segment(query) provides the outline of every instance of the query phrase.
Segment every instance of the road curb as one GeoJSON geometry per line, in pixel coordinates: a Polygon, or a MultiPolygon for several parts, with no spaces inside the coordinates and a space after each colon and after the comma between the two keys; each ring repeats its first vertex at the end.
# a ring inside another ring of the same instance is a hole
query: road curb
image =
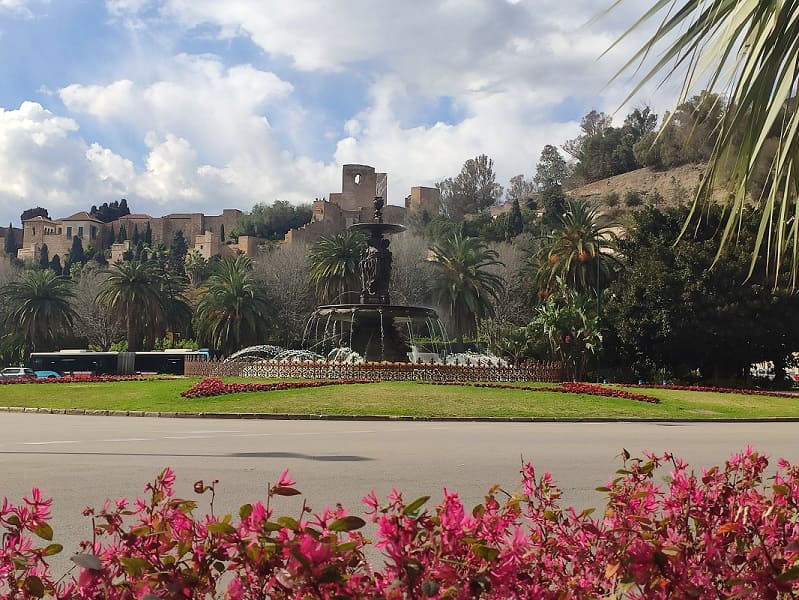
{"type": "Polygon", "coordinates": [[[704,423],[799,423],[799,417],[773,417],[742,419],[726,418],[706,419],[684,418],[643,418],[581,417],[577,418],[567,417],[450,417],[383,415],[328,415],[304,413],[299,414],[283,413],[237,413],[191,412],[127,411],[88,409],[67,409],[0,406],[0,412],[13,413],[26,413],[89,416],[170,418],[186,419],[191,418],[203,419],[252,420],[306,420],[329,421],[443,422],[526,423],[704,423]]]}

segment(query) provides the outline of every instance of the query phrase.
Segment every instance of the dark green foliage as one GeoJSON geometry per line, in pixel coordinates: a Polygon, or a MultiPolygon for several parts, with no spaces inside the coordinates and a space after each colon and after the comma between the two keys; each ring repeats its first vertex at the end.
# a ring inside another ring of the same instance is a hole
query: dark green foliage
{"type": "Polygon", "coordinates": [[[105,223],[108,223],[130,214],[126,199],[122,199],[121,201],[116,201],[109,203],[103,203],[100,207],[92,206],[90,211],[90,215],[99,220],[105,223]]]}
{"type": "Polygon", "coordinates": [[[581,123],[582,134],[577,138],[566,142],[563,148],[578,161],[574,173],[588,182],[595,181],[634,170],[643,166],[635,152],[636,145],[644,138],[653,134],[657,123],[657,117],[648,107],[634,109],[625,119],[623,126],[618,128],[612,126],[610,116],[593,110],[585,116],[581,123]]]}
{"type": "Polygon", "coordinates": [[[514,199],[512,203],[511,209],[507,214],[507,218],[505,230],[505,237],[506,241],[509,241],[521,234],[524,228],[524,223],[520,205],[518,200],[514,199]]]}
{"type": "Polygon", "coordinates": [[[611,192],[604,197],[604,204],[610,208],[616,207],[619,203],[619,194],[616,192],[611,192]]]}
{"type": "Polygon", "coordinates": [[[120,227],[117,238],[117,242],[122,242],[128,239],[127,234],[126,228],[124,224],[123,223],[120,227]]]}
{"type": "Polygon", "coordinates": [[[168,268],[171,272],[182,275],[185,275],[185,257],[188,250],[188,245],[182,231],[178,230],[175,235],[169,249],[168,268]]]}
{"type": "Polygon", "coordinates": [[[272,316],[272,308],[263,290],[257,283],[253,275],[251,260],[244,256],[232,258],[227,257],[215,262],[212,273],[205,286],[207,291],[198,305],[196,316],[196,325],[199,339],[208,343],[216,349],[228,354],[245,346],[264,342],[270,327],[272,316]]]}
{"type": "Polygon", "coordinates": [[[50,264],[49,249],[47,244],[43,244],[40,250],[39,265],[42,269],[50,268],[50,264]]]}
{"type": "MultiPolygon", "coordinates": [[[[249,214],[245,214],[240,217],[236,227],[236,235],[243,235],[254,236],[270,240],[282,240],[290,229],[298,228],[311,221],[312,207],[308,204],[295,206],[286,201],[277,200],[270,206],[265,203],[259,203],[255,205],[249,214]]],[[[225,241],[223,227],[220,232],[220,237],[225,241]]]]}
{"type": "Polygon", "coordinates": [[[357,302],[362,287],[359,268],[361,257],[366,247],[366,240],[362,233],[345,231],[333,236],[321,238],[311,246],[309,253],[309,274],[311,282],[315,285],[320,302],[335,303],[357,302]]]}
{"type": "Polygon", "coordinates": [[[137,245],[143,239],[141,239],[137,224],[134,224],[134,228],[133,233],[131,240],[134,245],[137,245]]]}
{"type": "Polygon", "coordinates": [[[63,269],[61,261],[59,255],[55,254],[50,261],[49,267],[55,274],[59,276],[63,274],[63,269]]]}
{"type": "Polygon", "coordinates": [[[719,96],[708,92],[703,92],[677,107],[672,116],[665,119],[666,125],[660,133],[650,131],[636,141],[634,148],[635,159],[643,166],[648,166],[658,169],[669,169],[680,165],[707,161],[711,156],[718,134],[718,125],[724,111],[724,105],[719,96]]]}
{"type": "Polygon", "coordinates": [[[27,209],[23,211],[20,217],[21,222],[40,216],[49,219],[49,214],[47,208],[38,207],[27,209]]]}
{"type": "Polygon", "coordinates": [[[12,327],[15,334],[21,338],[21,343],[31,351],[39,350],[44,351],[55,349],[58,341],[70,332],[76,315],[69,302],[73,295],[71,282],[62,278],[50,270],[25,270],[18,279],[7,284],[0,290],[0,301],[10,309],[6,317],[6,325],[12,327]]]}
{"type": "Polygon", "coordinates": [[[535,184],[541,189],[547,189],[563,185],[567,177],[571,174],[571,170],[569,166],[560,154],[556,147],[548,144],[543,149],[536,167],[536,173],[534,177],[535,184]]]}
{"type": "Polygon", "coordinates": [[[627,264],[624,273],[612,286],[605,298],[604,317],[612,334],[609,344],[615,347],[611,355],[643,377],[664,372],[676,377],[686,377],[697,368],[704,378],[725,379],[743,377],[752,361],[774,360],[776,364],[784,364],[785,357],[799,346],[799,321],[793,317],[799,310],[799,296],[772,290],[771,283],[756,276],[746,281],[757,225],[757,215],[748,212],[736,246],[728,246],[711,269],[718,249],[717,235],[722,216],[719,210],[710,210],[696,228],[691,228],[679,243],[674,245],[687,216],[687,208],[671,209],[662,212],[654,207],[646,207],[632,215],[632,225],[618,244],[627,264]]]}
{"type": "Polygon", "coordinates": [[[628,207],[632,208],[640,206],[644,203],[640,193],[635,191],[627,191],[624,196],[624,204],[628,207]]]}
{"type": "Polygon", "coordinates": [[[5,238],[4,249],[6,255],[16,256],[17,245],[16,241],[16,237],[11,223],[10,222],[6,232],[5,238]]]}
{"type": "Polygon", "coordinates": [[[144,235],[144,242],[147,246],[151,246],[152,244],[152,229],[149,221],[148,220],[146,227],[144,235]]]}
{"type": "Polygon", "coordinates": [[[436,302],[447,311],[450,324],[460,350],[464,345],[464,336],[475,331],[477,319],[491,316],[494,311],[493,303],[501,291],[504,285],[503,279],[489,269],[500,265],[496,251],[487,248],[484,242],[477,238],[465,238],[456,234],[431,248],[431,262],[435,275],[431,282],[431,293],[436,302]]]}
{"type": "Polygon", "coordinates": [[[224,223],[220,225],[220,240],[223,244],[226,240],[224,223]]]}
{"type": "Polygon", "coordinates": [[[502,196],[502,186],[496,183],[496,176],[493,169],[493,160],[483,154],[465,162],[460,173],[454,178],[448,178],[436,184],[441,193],[442,212],[455,221],[462,221],[465,215],[478,213],[493,205],[497,204],[502,196]]]}
{"type": "Polygon", "coordinates": [[[179,308],[180,304],[188,305],[182,295],[183,287],[181,278],[171,278],[153,261],[124,260],[111,266],[108,271],[108,276],[97,297],[98,301],[105,303],[126,327],[128,350],[133,351],[142,349],[146,343],[151,348],[156,339],[163,336],[167,328],[180,312],[185,319],[184,308],[179,308]]]}
{"type": "Polygon", "coordinates": [[[70,266],[76,264],[83,264],[86,260],[82,239],[75,235],[72,240],[72,245],[68,259],[68,263],[70,266]]]}

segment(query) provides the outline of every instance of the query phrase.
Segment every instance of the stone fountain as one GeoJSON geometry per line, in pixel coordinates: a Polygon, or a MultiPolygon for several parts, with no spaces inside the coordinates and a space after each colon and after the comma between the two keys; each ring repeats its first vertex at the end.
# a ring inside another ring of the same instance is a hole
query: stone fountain
{"type": "Polygon", "coordinates": [[[449,352],[446,330],[433,309],[416,306],[393,305],[389,293],[392,265],[392,256],[386,235],[400,233],[406,229],[402,225],[383,222],[382,211],[385,202],[380,195],[374,198],[374,221],[350,225],[349,230],[363,232],[368,236],[367,247],[360,260],[362,290],[359,303],[324,305],[317,307],[307,323],[302,348],[324,355],[329,355],[345,348],[368,361],[412,362],[420,359],[425,362],[442,359],[449,352]]]}

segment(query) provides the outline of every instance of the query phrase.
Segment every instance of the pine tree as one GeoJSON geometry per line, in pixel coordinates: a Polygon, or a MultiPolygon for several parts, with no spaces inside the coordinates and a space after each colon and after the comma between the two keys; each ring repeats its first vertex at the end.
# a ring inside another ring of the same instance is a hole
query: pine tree
{"type": "Polygon", "coordinates": [[[77,236],[73,237],[72,247],[69,254],[68,263],[71,266],[78,263],[83,264],[85,261],[85,254],[83,246],[82,239],[77,236]]]}
{"type": "Polygon", "coordinates": [[[124,224],[123,223],[120,227],[117,240],[118,242],[122,242],[128,239],[126,229],[124,224]]]}
{"type": "Polygon", "coordinates": [[[149,246],[153,245],[152,244],[152,229],[149,221],[148,220],[144,236],[144,242],[149,246]]]}
{"type": "Polygon", "coordinates": [[[225,229],[224,224],[221,224],[220,229],[220,239],[223,244],[225,241],[225,229]]]}
{"type": "Polygon", "coordinates": [[[16,255],[17,246],[14,231],[11,223],[9,223],[5,238],[5,244],[4,248],[6,255],[12,256],[16,255]]]}
{"type": "Polygon", "coordinates": [[[58,275],[63,275],[63,270],[60,259],[59,254],[55,254],[52,258],[50,262],[50,268],[58,275]]]}
{"type": "Polygon", "coordinates": [[[522,233],[524,225],[520,205],[518,199],[514,199],[507,219],[505,236],[507,241],[511,241],[515,237],[522,233]]]}
{"type": "Polygon", "coordinates": [[[39,266],[43,269],[50,268],[50,264],[49,251],[47,244],[43,244],[40,250],[39,266]]]}

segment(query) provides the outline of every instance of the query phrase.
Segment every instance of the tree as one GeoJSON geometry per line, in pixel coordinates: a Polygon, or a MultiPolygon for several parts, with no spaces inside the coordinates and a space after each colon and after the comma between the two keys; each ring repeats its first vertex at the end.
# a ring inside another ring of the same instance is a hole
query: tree
{"type": "Polygon", "coordinates": [[[21,222],[40,216],[49,219],[48,209],[40,207],[36,207],[27,209],[23,211],[20,217],[21,222]]]}
{"type": "Polygon", "coordinates": [[[595,355],[601,350],[602,340],[595,302],[585,294],[578,292],[567,285],[561,278],[556,281],[557,292],[548,297],[545,302],[538,306],[535,314],[527,329],[528,334],[535,339],[546,339],[549,345],[552,357],[563,364],[566,378],[576,381],[584,381],[590,356],[595,355]]]}
{"type": "Polygon", "coordinates": [[[43,269],[47,269],[50,268],[50,264],[49,249],[47,244],[43,244],[40,250],[39,266],[43,269]]]}
{"type": "Polygon", "coordinates": [[[493,205],[497,204],[502,196],[502,186],[495,182],[496,176],[493,169],[493,160],[484,154],[465,162],[459,175],[454,178],[448,178],[436,184],[441,193],[442,208],[445,214],[456,221],[461,221],[466,214],[476,214],[493,205]]]}
{"type": "Polygon", "coordinates": [[[316,287],[318,296],[321,302],[326,303],[349,302],[357,302],[361,290],[360,265],[361,256],[366,248],[366,241],[362,234],[350,231],[345,231],[332,236],[326,236],[321,238],[310,247],[309,254],[309,273],[311,281],[316,287]]]}
{"type": "Polygon", "coordinates": [[[614,225],[601,216],[596,208],[583,201],[570,201],[567,206],[567,210],[560,220],[560,226],[546,236],[539,251],[542,260],[536,262],[540,265],[537,278],[541,287],[545,289],[550,288],[558,278],[577,291],[586,293],[606,286],[612,271],[612,266],[618,262],[613,253],[616,236],[613,230],[614,225]]]}
{"type": "Polygon", "coordinates": [[[168,269],[174,273],[179,274],[185,274],[185,266],[184,262],[186,254],[188,251],[188,245],[183,234],[182,230],[178,230],[175,235],[169,249],[168,265],[168,269]]]}
{"type": "Polygon", "coordinates": [[[514,175],[510,180],[510,186],[506,192],[506,202],[511,202],[515,200],[526,206],[530,205],[534,200],[536,189],[536,182],[525,179],[523,174],[514,175]]]}
{"type": "Polygon", "coordinates": [[[431,292],[434,300],[447,310],[459,349],[464,349],[464,335],[476,331],[476,320],[493,314],[493,303],[504,286],[502,278],[488,269],[499,264],[497,252],[488,248],[483,241],[477,238],[466,238],[456,234],[431,248],[431,264],[434,275],[431,284],[431,292]]]}
{"type": "Polygon", "coordinates": [[[63,274],[63,268],[58,254],[55,254],[50,261],[50,268],[55,274],[59,276],[63,274]]]}
{"type": "Polygon", "coordinates": [[[112,343],[119,341],[125,334],[125,330],[120,321],[107,305],[98,299],[98,295],[107,277],[107,272],[96,267],[92,268],[86,267],[80,273],[78,277],[74,278],[74,295],[70,303],[76,315],[73,329],[76,335],[84,339],[90,346],[106,350],[110,349],[112,343]]]}
{"type": "Polygon", "coordinates": [[[309,273],[309,265],[308,250],[304,244],[293,243],[289,245],[278,245],[261,254],[254,265],[254,276],[264,290],[274,313],[273,322],[278,325],[273,330],[272,337],[276,343],[286,348],[301,348],[306,324],[315,304],[309,273]]]}
{"type": "Polygon", "coordinates": [[[748,203],[748,194],[758,158],[773,129],[778,132],[779,143],[772,166],[767,193],[759,204],[760,228],[751,255],[750,272],[754,269],[764,245],[772,250],[763,267],[778,282],[781,266],[790,265],[790,287],[795,288],[799,279],[799,238],[794,208],[799,190],[799,113],[796,109],[796,89],[799,78],[799,47],[796,43],[799,5],[795,0],[776,2],[709,0],[687,0],[677,3],[660,0],[611,46],[615,46],[654,20],[659,24],[655,32],[616,75],[638,67],[648,56],[658,56],[658,61],[642,77],[629,96],[635,95],[650,79],[686,73],[677,104],[681,104],[701,86],[728,90],[728,106],[719,123],[717,143],[713,149],[709,166],[694,201],[691,217],[700,213],[699,209],[716,186],[725,185],[731,195],[727,215],[720,241],[720,250],[733,241],[748,203]]]}
{"type": "Polygon", "coordinates": [[[536,173],[533,180],[536,185],[541,189],[545,189],[562,186],[565,180],[570,174],[569,166],[560,154],[556,147],[546,144],[543,149],[536,167],[536,173]]]}
{"type": "Polygon", "coordinates": [[[220,240],[223,244],[226,241],[225,230],[224,224],[221,224],[220,227],[220,240]]]}
{"type": "Polygon", "coordinates": [[[196,327],[199,337],[227,355],[242,347],[265,342],[270,327],[271,315],[271,308],[263,291],[257,284],[252,272],[252,260],[241,255],[234,258],[226,257],[216,263],[213,273],[206,284],[206,292],[198,304],[196,316],[196,327]]]}
{"type": "Polygon", "coordinates": [[[311,221],[312,211],[311,206],[306,204],[294,206],[285,201],[277,200],[270,206],[265,203],[257,203],[248,214],[242,215],[237,222],[236,229],[237,234],[255,236],[271,240],[282,240],[290,229],[297,228],[311,221]]]}
{"type": "Polygon", "coordinates": [[[166,316],[166,309],[162,292],[164,287],[163,272],[155,263],[148,261],[144,262],[132,260],[118,262],[109,269],[107,278],[103,283],[102,288],[97,297],[98,302],[106,304],[111,312],[116,314],[124,325],[127,332],[128,351],[136,351],[142,348],[145,337],[154,340],[163,329],[166,316]]]}
{"type": "Polygon", "coordinates": [[[6,232],[4,243],[4,251],[7,256],[16,256],[17,246],[15,235],[13,228],[10,222],[6,232]]]}
{"type": "Polygon", "coordinates": [[[152,244],[152,230],[150,222],[148,221],[146,225],[146,227],[144,237],[144,242],[147,246],[151,246],[152,244]]]}
{"type": "Polygon", "coordinates": [[[128,239],[127,236],[127,232],[124,224],[120,224],[120,228],[118,233],[117,242],[122,242],[128,239]]]}
{"type": "Polygon", "coordinates": [[[505,231],[505,237],[506,241],[510,241],[517,236],[522,233],[524,226],[524,222],[519,201],[515,198],[512,203],[511,209],[508,214],[505,231]]]}
{"type": "Polygon", "coordinates": [[[608,356],[617,356],[621,367],[632,369],[639,376],[659,381],[663,376],[685,378],[698,371],[703,378],[725,382],[746,377],[751,363],[768,359],[781,366],[799,343],[799,322],[786,316],[799,311],[799,296],[772,289],[763,275],[754,276],[743,285],[758,229],[758,217],[752,209],[744,216],[737,246],[727,246],[718,260],[716,233],[723,220],[721,208],[711,209],[701,223],[675,244],[689,211],[686,207],[664,211],[648,207],[632,214],[630,225],[617,244],[626,265],[604,299],[603,315],[609,332],[608,343],[613,349],[608,356]]]}
{"type": "Polygon", "coordinates": [[[9,309],[6,318],[6,325],[11,327],[30,351],[43,351],[54,350],[59,339],[70,333],[76,315],[69,302],[73,295],[71,283],[50,270],[24,270],[18,279],[9,283],[0,290],[0,299],[9,309]]]}
{"type": "Polygon", "coordinates": [[[82,264],[86,261],[82,240],[79,236],[74,236],[72,240],[72,245],[67,262],[71,266],[77,264],[82,264]]]}
{"type": "Polygon", "coordinates": [[[196,286],[205,279],[208,273],[208,261],[201,255],[199,251],[195,249],[191,249],[186,254],[184,261],[184,267],[186,274],[189,278],[191,284],[196,286]]]}

